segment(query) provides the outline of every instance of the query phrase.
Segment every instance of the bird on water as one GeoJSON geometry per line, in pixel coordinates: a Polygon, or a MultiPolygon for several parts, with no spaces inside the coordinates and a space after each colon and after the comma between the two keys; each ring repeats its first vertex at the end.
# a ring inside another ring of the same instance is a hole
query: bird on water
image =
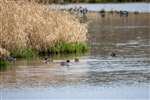
{"type": "Polygon", "coordinates": [[[111,52],[110,56],[111,54],[111,57],[116,57],[116,53],[115,52],[111,52]]]}

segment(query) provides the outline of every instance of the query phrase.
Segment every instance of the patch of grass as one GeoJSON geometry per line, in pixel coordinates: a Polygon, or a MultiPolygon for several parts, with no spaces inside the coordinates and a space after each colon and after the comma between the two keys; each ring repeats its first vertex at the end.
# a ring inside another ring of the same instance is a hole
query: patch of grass
{"type": "Polygon", "coordinates": [[[2,59],[0,59],[0,70],[2,70],[8,65],[10,64],[6,61],[2,59]]]}
{"type": "Polygon", "coordinates": [[[9,62],[5,60],[0,58],[0,71],[2,71],[2,72],[7,70],[11,68],[10,65],[10,63],[9,62]]]}
{"type": "Polygon", "coordinates": [[[60,42],[58,43],[57,43],[54,45],[50,47],[49,48],[47,51],[39,51],[32,49],[28,48],[24,49],[18,49],[12,52],[11,52],[10,56],[18,58],[26,58],[26,59],[38,57],[36,56],[40,55],[40,56],[44,55],[53,54],[51,55],[55,54],[53,55],[58,54],[66,54],[77,53],[75,54],[83,53],[87,52],[89,49],[86,43],[77,43],[79,42],[74,43],[60,42]]]}
{"type": "Polygon", "coordinates": [[[83,53],[88,51],[88,47],[87,44],[83,43],[77,43],[79,42],[73,43],[60,42],[58,43],[57,43],[53,46],[49,48],[48,52],[52,54],[65,53],[83,53]]]}
{"type": "Polygon", "coordinates": [[[18,49],[12,52],[11,51],[11,56],[18,58],[30,58],[37,57],[38,54],[37,53],[35,50],[28,48],[24,49],[18,49]]]}

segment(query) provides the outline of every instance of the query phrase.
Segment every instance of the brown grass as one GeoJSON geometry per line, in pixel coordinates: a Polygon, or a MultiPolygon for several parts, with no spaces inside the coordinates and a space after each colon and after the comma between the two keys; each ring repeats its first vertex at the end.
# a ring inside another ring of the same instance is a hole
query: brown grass
{"type": "Polygon", "coordinates": [[[10,54],[6,49],[2,49],[0,46],[0,58],[3,58],[10,55],[10,54]]]}
{"type": "Polygon", "coordinates": [[[85,42],[86,40],[86,36],[87,30],[86,25],[82,24],[73,16],[66,12],[56,11],[49,10],[46,5],[41,5],[34,2],[20,1],[22,2],[14,2],[14,0],[1,0],[0,3],[0,47],[4,48],[9,51],[11,52],[17,50],[15,49],[32,48],[38,50],[46,50],[57,42],[62,42],[60,41],[67,42],[85,42]]]}

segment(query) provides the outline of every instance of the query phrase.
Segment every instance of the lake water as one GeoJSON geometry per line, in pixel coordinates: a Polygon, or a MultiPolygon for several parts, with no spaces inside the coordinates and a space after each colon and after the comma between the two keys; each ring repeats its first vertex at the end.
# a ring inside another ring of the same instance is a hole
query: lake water
{"type": "Polygon", "coordinates": [[[89,32],[88,37],[89,41],[88,42],[91,47],[91,49],[89,53],[81,55],[68,55],[56,56],[53,58],[54,62],[47,64],[43,63],[41,59],[39,58],[31,60],[19,60],[10,66],[0,71],[0,92],[1,100],[32,100],[37,99],[41,100],[70,99],[91,99],[103,100],[105,99],[109,100],[113,99],[122,100],[150,100],[150,36],[150,31],[149,14],[145,13],[136,15],[130,13],[128,17],[121,17],[117,14],[108,14],[103,18],[100,14],[96,13],[88,13],[87,19],[89,24],[88,28],[89,32]],[[66,66],[60,66],[59,62],[66,59],[70,59],[71,63],[66,66]],[[116,53],[116,57],[111,57],[110,55],[111,51],[116,53]],[[73,59],[77,57],[81,60],[78,62],[74,62],[73,59]]]}
{"type": "Polygon", "coordinates": [[[150,3],[146,3],[142,2],[144,3],[108,3],[104,4],[106,3],[102,4],[104,3],[100,4],[72,4],[58,5],[51,5],[50,7],[57,9],[58,9],[62,8],[61,9],[65,8],[67,9],[69,8],[82,7],[86,8],[91,11],[99,11],[103,9],[107,10],[105,11],[115,10],[119,11],[120,10],[126,10],[132,12],[136,11],[143,12],[150,12],[150,3]]]}

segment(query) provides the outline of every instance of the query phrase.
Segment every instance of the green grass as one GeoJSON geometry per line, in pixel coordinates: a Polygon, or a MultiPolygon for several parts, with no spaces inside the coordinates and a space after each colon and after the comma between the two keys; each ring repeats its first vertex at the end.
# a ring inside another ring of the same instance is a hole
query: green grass
{"type": "Polygon", "coordinates": [[[1,70],[8,65],[10,64],[6,61],[1,59],[0,60],[0,70],[1,70]]]}
{"type": "Polygon", "coordinates": [[[2,59],[0,59],[0,71],[5,71],[11,68],[9,65],[11,64],[7,61],[2,59]]]}
{"type": "Polygon", "coordinates": [[[32,58],[37,56],[37,52],[35,50],[28,48],[24,49],[18,49],[12,52],[11,51],[11,56],[18,58],[32,58]]]}
{"type": "Polygon", "coordinates": [[[79,53],[84,53],[88,51],[89,49],[86,43],[72,43],[61,42],[57,43],[51,47],[48,47],[50,48],[46,51],[38,51],[31,49],[27,48],[29,49],[18,49],[12,52],[11,51],[11,56],[18,58],[27,58],[27,59],[36,57],[40,55],[41,56],[49,54],[64,54],[79,53]]]}
{"type": "Polygon", "coordinates": [[[88,51],[88,47],[87,44],[83,43],[72,43],[61,42],[57,43],[53,46],[49,48],[48,52],[52,53],[53,54],[66,53],[70,54],[68,53],[83,53],[88,51]]]}

